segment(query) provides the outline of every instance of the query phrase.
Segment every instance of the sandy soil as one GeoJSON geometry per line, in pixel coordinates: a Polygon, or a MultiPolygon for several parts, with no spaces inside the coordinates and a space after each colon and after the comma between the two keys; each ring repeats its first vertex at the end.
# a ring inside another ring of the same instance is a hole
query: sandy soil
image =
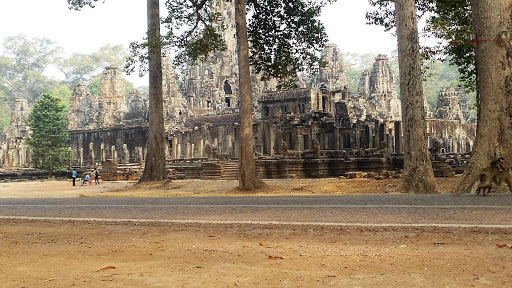
{"type": "MultiPolygon", "coordinates": [[[[396,193],[401,179],[391,179],[377,180],[365,178],[353,179],[322,178],[320,179],[289,179],[283,180],[265,179],[263,187],[250,193],[242,192],[237,189],[238,181],[230,180],[200,180],[194,179],[169,181],[149,184],[136,185],[136,182],[119,181],[115,182],[102,181],[99,185],[72,186],[71,181],[57,181],[49,180],[0,183],[0,198],[51,198],[86,197],[174,197],[252,195],[262,196],[281,195],[302,195],[367,194],[396,193]]],[[[447,193],[459,178],[438,178],[438,183],[442,192],[447,193]]]]}
{"type": "MultiPolygon", "coordinates": [[[[223,225],[152,223],[140,224],[126,223],[66,222],[5,220],[0,221],[0,282],[3,287],[294,287],[512,287],[512,244],[512,231],[504,229],[393,228],[317,227],[282,225],[251,225],[247,224],[223,225]]],[[[0,197],[63,197],[130,196],[145,197],[230,195],[236,192],[236,181],[212,181],[186,180],[133,187],[133,182],[103,182],[99,185],[72,187],[69,181],[52,181],[0,183],[0,197]]],[[[250,195],[322,194],[393,193],[398,180],[369,180],[310,179],[306,180],[266,180],[266,188],[250,195]]],[[[440,189],[447,190],[456,178],[439,178],[440,189]]]]}

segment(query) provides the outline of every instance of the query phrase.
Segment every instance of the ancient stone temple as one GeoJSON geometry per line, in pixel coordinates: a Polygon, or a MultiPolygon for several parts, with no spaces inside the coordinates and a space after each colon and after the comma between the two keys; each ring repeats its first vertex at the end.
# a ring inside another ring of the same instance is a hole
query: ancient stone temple
{"type": "MultiPolygon", "coordinates": [[[[401,105],[395,90],[396,78],[387,55],[378,55],[372,67],[362,73],[357,91],[349,91],[342,55],[336,44],[328,44],[323,51],[322,58],[327,64],[315,75],[300,76],[294,89],[277,90],[277,79],[262,79],[261,75],[252,74],[254,151],[261,174],[267,177],[287,177],[291,174],[312,177],[335,176],[354,169],[381,169],[396,170],[400,168],[400,155],[402,148],[401,105]],[[325,173],[315,174],[318,167],[323,167],[325,173]]],[[[168,148],[165,156],[169,164],[200,169],[217,162],[238,158],[240,151],[239,133],[240,117],[238,107],[238,69],[234,20],[234,5],[232,1],[218,1],[218,11],[222,16],[227,29],[224,35],[228,50],[213,55],[203,62],[194,64],[182,70],[179,78],[168,57],[163,57],[163,81],[164,119],[168,148]]],[[[93,97],[85,84],[78,84],[73,91],[68,116],[72,155],[71,166],[86,168],[107,165],[114,167],[119,165],[143,167],[147,148],[148,126],[148,95],[136,92],[126,93],[121,70],[107,66],[101,77],[99,97],[93,97]]],[[[467,96],[446,89],[441,91],[437,112],[427,115],[427,129],[430,147],[439,147],[438,153],[463,153],[472,150],[476,127],[469,120],[472,116],[467,96]]],[[[8,137],[0,145],[0,167],[6,167],[27,165],[28,153],[22,142],[29,132],[24,125],[29,108],[21,101],[15,105],[12,123],[7,133],[8,137]]]]}
{"type": "MultiPolygon", "coordinates": [[[[400,153],[400,145],[396,143],[400,138],[400,103],[394,91],[393,83],[394,78],[386,57],[380,55],[371,71],[363,73],[360,81],[368,84],[358,93],[350,93],[344,84],[343,89],[328,82],[319,88],[307,88],[284,91],[269,92],[262,95],[259,108],[261,116],[258,126],[258,135],[256,143],[256,151],[263,155],[282,154],[282,147],[286,147],[287,152],[293,154],[300,154],[304,151],[312,149],[314,141],[320,150],[338,150],[349,151],[361,149],[378,149],[391,153],[400,153]],[[329,85],[336,90],[328,89],[329,85]]],[[[329,45],[328,51],[336,51],[335,45],[329,45]]]]}
{"type": "Polygon", "coordinates": [[[459,104],[459,99],[457,91],[453,88],[445,88],[439,92],[436,112],[434,114],[434,118],[442,119],[455,120],[462,124],[464,124],[466,121],[459,104]]]}
{"type": "MultiPolygon", "coordinates": [[[[308,87],[314,87],[320,89],[324,92],[331,91],[340,91],[346,88],[348,84],[345,73],[344,68],[344,62],[342,54],[340,50],[336,44],[330,43],[324,49],[322,53],[321,58],[325,63],[325,67],[320,67],[318,76],[313,77],[312,81],[308,87]]],[[[300,88],[306,88],[305,86],[300,88]]]]}
{"type": "Polygon", "coordinates": [[[30,152],[27,146],[24,142],[24,139],[30,135],[30,128],[28,125],[28,120],[30,113],[30,108],[26,100],[22,98],[17,98],[12,108],[11,115],[11,123],[4,132],[4,137],[0,137],[1,138],[5,138],[0,143],[0,168],[26,168],[30,166],[30,152]]]}
{"type": "Polygon", "coordinates": [[[473,108],[473,102],[470,98],[468,94],[463,89],[457,88],[456,90],[458,98],[458,102],[464,118],[466,122],[467,123],[471,123],[476,124],[477,120],[476,112],[473,108]]]}
{"type": "Polygon", "coordinates": [[[30,108],[28,104],[26,99],[21,98],[17,98],[11,111],[11,120],[10,124],[5,131],[6,138],[20,138],[20,139],[28,137],[30,134],[30,128],[28,125],[28,121],[30,113],[30,108]]]}
{"type": "Polygon", "coordinates": [[[434,118],[427,118],[427,130],[430,147],[436,147],[438,153],[463,153],[471,151],[476,133],[476,125],[469,122],[474,122],[474,117],[469,105],[467,104],[468,100],[467,94],[453,88],[444,88],[439,93],[437,106],[437,110],[433,114],[434,118]],[[464,104],[464,113],[461,108],[461,103],[464,104]]]}
{"type": "Polygon", "coordinates": [[[368,117],[382,120],[399,121],[401,118],[401,105],[396,93],[395,86],[396,79],[388,58],[386,55],[380,54],[375,60],[372,69],[368,71],[364,71],[358,85],[358,93],[351,98],[348,104],[353,111],[351,116],[362,121],[368,117]]]}
{"type": "MultiPolygon", "coordinates": [[[[72,161],[72,166],[96,166],[109,160],[115,163],[128,163],[132,162],[143,163],[146,149],[146,143],[148,120],[148,95],[136,93],[126,94],[125,89],[125,81],[120,70],[112,67],[107,67],[103,73],[100,84],[100,96],[96,98],[92,97],[85,85],[79,84],[74,90],[70,103],[70,108],[68,116],[71,139],[72,161]]],[[[177,79],[174,69],[169,64],[169,59],[164,57],[163,65],[164,105],[165,126],[168,131],[178,129],[183,126],[188,110],[184,99],[178,90],[177,79]]]]}

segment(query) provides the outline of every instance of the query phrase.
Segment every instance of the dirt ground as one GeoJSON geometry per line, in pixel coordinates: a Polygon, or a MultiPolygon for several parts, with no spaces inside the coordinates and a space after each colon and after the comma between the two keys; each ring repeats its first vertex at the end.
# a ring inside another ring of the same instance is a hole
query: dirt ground
{"type": "MultiPolygon", "coordinates": [[[[72,186],[71,180],[63,181],[55,181],[49,180],[0,183],[0,198],[57,198],[80,197],[189,197],[249,195],[254,196],[293,195],[375,194],[390,193],[397,193],[400,179],[391,179],[377,180],[366,178],[351,179],[325,178],[317,179],[286,179],[282,180],[264,179],[265,186],[248,194],[237,190],[238,181],[228,180],[200,180],[196,179],[178,180],[150,184],[138,185],[134,182],[121,181],[111,182],[103,181],[98,185],[72,186]]],[[[442,193],[448,193],[450,189],[459,178],[451,177],[449,178],[438,178],[438,184],[442,193]]]]}
{"type": "MultiPolygon", "coordinates": [[[[467,228],[383,228],[320,226],[225,224],[119,223],[59,221],[28,221],[0,219],[0,287],[7,287],[432,287],[512,287],[512,242],[512,231],[507,229],[467,228]]],[[[236,181],[181,180],[163,183],[133,187],[131,182],[103,182],[99,185],[72,187],[70,181],[49,181],[0,183],[0,198],[31,197],[132,197],[219,196],[236,194],[236,181]]],[[[341,179],[304,179],[298,180],[265,180],[267,187],[251,195],[283,195],[393,193],[399,180],[341,179]]],[[[457,178],[438,178],[441,189],[447,191],[457,178]]]]}

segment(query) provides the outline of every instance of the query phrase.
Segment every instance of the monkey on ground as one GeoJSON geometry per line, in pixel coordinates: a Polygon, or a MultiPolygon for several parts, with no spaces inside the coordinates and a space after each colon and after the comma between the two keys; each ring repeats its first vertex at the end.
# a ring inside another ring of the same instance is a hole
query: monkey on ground
{"type": "Polygon", "coordinates": [[[463,193],[468,192],[473,186],[476,181],[480,181],[476,191],[477,196],[482,191],[482,195],[486,196],[494,186],[499,186],[505,182],[508,186],[511,193],[512,191],[512,169],[504,167],[504,157],[499,158],[491,162],[491,166],[483,169],[478,176],[473,181],[463,193]]]}

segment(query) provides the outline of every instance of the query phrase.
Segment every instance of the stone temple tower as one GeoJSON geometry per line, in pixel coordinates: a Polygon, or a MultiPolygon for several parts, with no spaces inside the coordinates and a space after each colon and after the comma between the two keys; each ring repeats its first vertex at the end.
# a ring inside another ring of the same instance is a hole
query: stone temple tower
{"type": "Polygon", "coordinates": [[[458,121],[462,124],[466,123],[465,122],[465,118],[459,104],[459,99],[457,91],[453,88],[445,88],[439,92],[439,95],[437,105],[437,109],[434,115],[435,118],[439,118],[458,121]]]}
{"type": "Polygon", "coordinates": [[[340,50],[337,45],[331,43],[326,46],[323,51],[321,56],[322,60],[326,62],[325,67],[320,68],[319,75],[317,79],[314,82],[312,86],[317,87],[323,90],[334,91],[339,90],[343,90],[348,83],[346,77],[344,67],[344,61],[340,50]]]}

